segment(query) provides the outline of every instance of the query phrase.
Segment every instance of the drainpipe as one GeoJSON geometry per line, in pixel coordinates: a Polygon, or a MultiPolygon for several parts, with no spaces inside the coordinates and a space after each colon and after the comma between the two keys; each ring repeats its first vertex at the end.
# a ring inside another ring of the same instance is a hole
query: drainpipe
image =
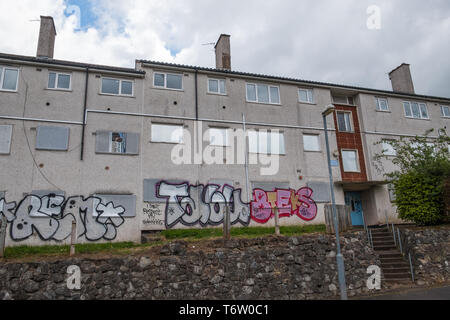
{"type": "Polygon", "coordinates": [[[89,75],[89,68],[86,68],[86,74],[85,87],[84,102],[83,121],[82,128],[81,147],[81,151],[80,160],[83,161],[84,157],[84,144],[85,134],[86,120],[87,100],[88,91],[89,75]]]}

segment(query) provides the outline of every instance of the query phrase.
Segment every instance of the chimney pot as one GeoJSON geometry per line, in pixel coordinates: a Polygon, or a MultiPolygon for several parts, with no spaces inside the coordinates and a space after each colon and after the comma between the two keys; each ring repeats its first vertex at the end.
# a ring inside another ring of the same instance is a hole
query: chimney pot
{"type": "Polygon", "coordinates": [[[216,60],[216,68],[218,69],[222,69],[231,70],[231,61],[230,40],[230,35],[225,34],[221,34],[215,46],[216,60]]]}
{"type": "Polygon", "coordinates": [[[414,86],[413,83],[410,71],[410,64],[402,63],[401,65],[390,72],[389,75],[392,84],[392,88],[394,92],[405,93],[415,94],[414,86]]]}
{"type": "Polygon", "coordinates": [[[40,16],[41,19],[39,36],[37,52],[37,57],[42,58],[53,59],[54,53],[54,47],[55,43],[56,31],[53,18],[49,16],[40,16]]]}

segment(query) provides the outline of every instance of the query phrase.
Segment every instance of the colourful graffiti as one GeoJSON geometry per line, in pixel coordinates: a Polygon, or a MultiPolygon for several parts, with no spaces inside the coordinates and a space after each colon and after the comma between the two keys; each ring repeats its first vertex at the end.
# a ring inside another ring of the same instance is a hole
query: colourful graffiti
{"type": "Polygon", "coordinates": [[[29,195],[22,199],[17,206],[15,202],[7,203],[4,198],[0,199],[0,216],[4,216],[10,225],[10,236],[13,241],[22,241],[27,239],[35,233],[44,241],[65,241],[71,234],[72,225],[78,215],[82,229],[77,238],[85,237],[88,241],[113,240],[117,237],[117,230],[125,221],[122,216],[125,212],[125,208],[121,206],[115,206],[112,202],[106,203],[102,203],[102,199],[95,197],[91,197],[85,198],[81,196],[70,197],[66,201],[65,197],[52,194],[43,196],[29,195]]]}
{"type": "Polygon", "coordinates": [[[273,217],[277,208],[280,219],[281,218],[296,215],[300,218],[306,221],[310,221],[316,218],[317,214],[317,206],[315,202],[312,198],[313,190],[309,188],[305,187],[297,191],[293,190],[277,189],[273,192],[269,192],[259,189],[253,189],[253,200],[250,207],[251,215],[252,220],[262,224],[266,223],[273,217]]]}
{"type": "Polygon", "coordinates": [[[263,225],[274,217],[276,207],[280,218],[296,215],[307,222],[317,218],[317,205],[312,198],[313,190],[306,187],[302,188],[297,191],[280,189],[270,192],[259,189],[253,189],[253,199],[250,204],[242,201],[241,196],[242,190],[228,185],[221,186],[216,184],[204,185],[191,185],[187,182],[175,185],[161,180],[156,186],[156,197],[166,199],[165,218],[166,228],[172,228],[179,223],[188,226],[193,226],[199,224],[203,227],[209,225],[216,226],[223,223],[226,205],[230,207],[230,220],[232,225],[239,223],[245,226],[249,225],[250,219],[263,225]]]}

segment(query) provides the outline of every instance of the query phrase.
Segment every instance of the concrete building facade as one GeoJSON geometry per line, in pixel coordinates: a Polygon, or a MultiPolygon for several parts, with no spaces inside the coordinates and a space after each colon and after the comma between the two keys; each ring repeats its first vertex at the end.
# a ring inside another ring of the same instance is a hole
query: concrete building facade
{"type": "MultiPolygon", "coordinates": [[[[375,142],[423,134],[428,129],[445,128],[449,123],[449,98],[415,95],[408,65],[404,64],[391,73],[394,92],[231,71],[230,35],[221,35],[216,46],[217,69],[137,60],[134,69],[78,63],[53,59],[54,35],[53,19],[43,16],[37,58],[0,53],[0,207],[2,219],[8,222],[7,246],[69,243],[72,224],[76,222],[77,242],[108,241],[140,241],[142,233],[173,228],[208,227],[221,226],[228,207],[233,226],[273,226],[275,210],[279,212],[281,225],[325,223],[324,207],[331,202],[322,112],[330,103],[337,109],[327,120],[337,203],[351,205],[353,225],[399,222],[383,173],[377,171],[373,158],[384,149],[375,142]],[[275,169],[266,175],[267,168],[275,169]]],[[[392,170],[392,163],[385,161],[386,171],[392,170]]]]}

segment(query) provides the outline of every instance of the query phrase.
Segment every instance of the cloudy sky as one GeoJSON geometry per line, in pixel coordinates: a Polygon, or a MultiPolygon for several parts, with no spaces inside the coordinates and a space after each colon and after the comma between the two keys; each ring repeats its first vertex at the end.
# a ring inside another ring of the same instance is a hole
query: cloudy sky
{"type": "Polygon", "coordinates": [[[391,90],[388,72],[403,62],[411,64],[411,70],[417,94],[450,97],[450,1],[446,0],[276,0],[230,0],[224,1],[198,0],[137,0],[133,1],[103,0],[0,0],[0,52],[34,56],[36,52],[40,15],[50,15],[54,17],[58,35],[56,41],[55,58],[60,59],[127,67],[134,67],[135,58],[211,67],[215,65],[213,45],[221,33],[231,34],[232,69],[241,71],[391,90]]]}

